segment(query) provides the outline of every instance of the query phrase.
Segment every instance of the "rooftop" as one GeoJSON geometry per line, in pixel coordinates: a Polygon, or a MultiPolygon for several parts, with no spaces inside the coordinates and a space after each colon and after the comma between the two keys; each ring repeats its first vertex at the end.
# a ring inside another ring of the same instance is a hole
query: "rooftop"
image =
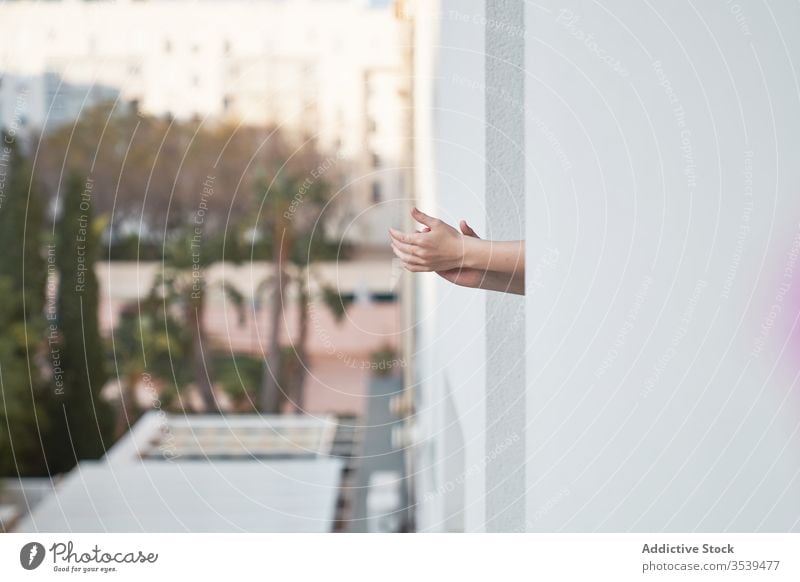
{"type": "Polygon", "coordinates": [[[151,410],[100,460],[80,462],[14,529],[20,532],[328,532],[334,528],[345,460],[336,456],[337,430],[341,428],[333,417],[249,415],[173,415],[151,410]]]}
{"type": "Polygon", "coordinates": [[[114,466],[104,462],[83,462],[15,528],[19,532],[297,532],[328,533],[332,528],[342,464],[340,459],[321,458],[313,460],[237,461],[188,461],[177,463],[146,461],[123,466],[114,466]]]}
{"type": "Polygon", "coordinates": [[[232,460],[316,457],[330,452],[337,425],[334,417],[290,416],[250,414],[242,415],[189,415],[167,414],[151,410],[141,418],[123,438],[107,452],[106,461],[113,463],[128,463],[135,459],[158,460],[232,460]]]}

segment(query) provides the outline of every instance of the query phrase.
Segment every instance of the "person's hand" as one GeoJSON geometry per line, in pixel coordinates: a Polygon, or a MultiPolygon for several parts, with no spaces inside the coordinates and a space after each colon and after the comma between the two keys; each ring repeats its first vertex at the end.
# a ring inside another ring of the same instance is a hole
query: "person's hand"
{"type": "Polygon", "coordinates": [[[426,215],[414,207],[412,216],[425,226],[414,233],[407,234],[389,228],[392,247],[396,256],[402,261],[406,269],[413,272],[435,272],[449,282],[462,286],[521,295],[525,295],[524,241],[483,241],[465,221],[460,221],[458,230],[433,217],[426,215]]]}
{"type": "Polygon", "coordinates": [[[401,259],[408,270],[416,272],[431,271],[446,271],[460,267],[464,265],[465,236],[457,230],[440,220],[429,216],[414,208],[411,213],[414,219],[427,227],[413,234],[407,234],[393,229],[389,230],[392,240],[392,247],[397,257],[401,259]]]}
{"type": "MultiPolygon", "coordinates": [[[[478,269],[463,267],[459,267],[443,271],[437,271],[437,274],[446,280],[456,285],[473,288],[477,288],[486,277],[486,272],[482,270],[478,269]]],[[[476,238],[480,238],[470,226],[462,219],[459,225],[462,235],[476,238]]]]}

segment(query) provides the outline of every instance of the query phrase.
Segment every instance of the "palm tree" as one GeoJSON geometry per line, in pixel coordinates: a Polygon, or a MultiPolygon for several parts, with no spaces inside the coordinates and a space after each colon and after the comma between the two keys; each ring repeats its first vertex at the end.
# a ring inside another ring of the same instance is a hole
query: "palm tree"
{"type": "MultiPolygon", "coordinates": [[[[278,170],[269,184],[263,179],[259,181],[258,191],[263,197],[264,230],[268,233],[266,243],[271,255],[273,272],[260,287],[271,287],[272,293],[269,316],[269,331],[266,362],[258,399],[259,410],[268,413],[279,413],[283,401],[288,398],[296,412],[303,410],[304,386],[308,367],[307,344],[309,325],[309,307],[312,297],[311,283],[314,278],[313,266],[315,262],[342,257],[348,249],[345,245],[328,237],[334,214],[327,210],[331,195],[330,183],[321,177],[282,170],[278,170]],[[297,339],[288,351],[281,349],[280,334],[282,317],[287,304],[287,289],[295,287],[299,315],[297,339]]],[[[344,313],[344,302],[337,292],[324,287],[323,300],[339,316],[344,313]]]]}
{"type": "MultiPolygon", "coordinates": [[[[203,400],[206,412],[220,412],[214,391],[209,353],[209,345],[205,321],[207,294],[212,285],[207,284],[205,274],[209,266],[223,258],[220,253],[220,245],[215,240],[205,241],[192,228],[176,236],[166,245],[162,267],[154,282],[154,292],[160,295],[165,306],[165,313],[173,310],[189,334],[189,351],[193,378],[203,400]]],[[[222,290],[238,311],[241,324],[245,318],[243,295],[230,282],[214,282],[213,286],[222,290]]],[[[239,259],[235,252],[224,257],[235,262],[239,259]]]]}

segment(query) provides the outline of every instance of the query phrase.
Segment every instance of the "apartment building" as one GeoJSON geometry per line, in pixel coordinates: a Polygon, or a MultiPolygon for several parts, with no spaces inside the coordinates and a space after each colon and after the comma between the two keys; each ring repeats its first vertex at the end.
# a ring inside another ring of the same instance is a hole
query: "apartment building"
{"type": "Polygon", "coordinates": [[[144,113],[178,119],[198,118],[213,123],[223,120],[258,125],[275,125],[302,136],[315,137],[323,150],[346,159],[351,170],[346,190],[356,240],[382,242],[386,227],[397,220],[397,200],[408,196],[407,172],[402,167],[407,146],[408,73],[403,66],[400,26],[390,3],[358,0],[236,1],[107,0],[95,2],[68,0],[44,3],[24,0],[0,5],[5,40],[0,47],[0,124],[19,133],[57,127],[78,117],[82,109],[113,99],[144,113]]]}

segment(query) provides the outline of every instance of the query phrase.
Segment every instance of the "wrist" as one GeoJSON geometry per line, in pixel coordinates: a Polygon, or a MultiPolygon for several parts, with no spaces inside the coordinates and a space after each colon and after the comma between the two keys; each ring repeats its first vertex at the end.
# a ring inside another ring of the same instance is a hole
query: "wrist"
{"type": "Polygon", "coordinates": [[[468,236],[463,236],[462,253],[462,265],[467,268],[479,269],[483,269],[481,258],[481,249],[483,241],[477,238],[468,236]]]}

